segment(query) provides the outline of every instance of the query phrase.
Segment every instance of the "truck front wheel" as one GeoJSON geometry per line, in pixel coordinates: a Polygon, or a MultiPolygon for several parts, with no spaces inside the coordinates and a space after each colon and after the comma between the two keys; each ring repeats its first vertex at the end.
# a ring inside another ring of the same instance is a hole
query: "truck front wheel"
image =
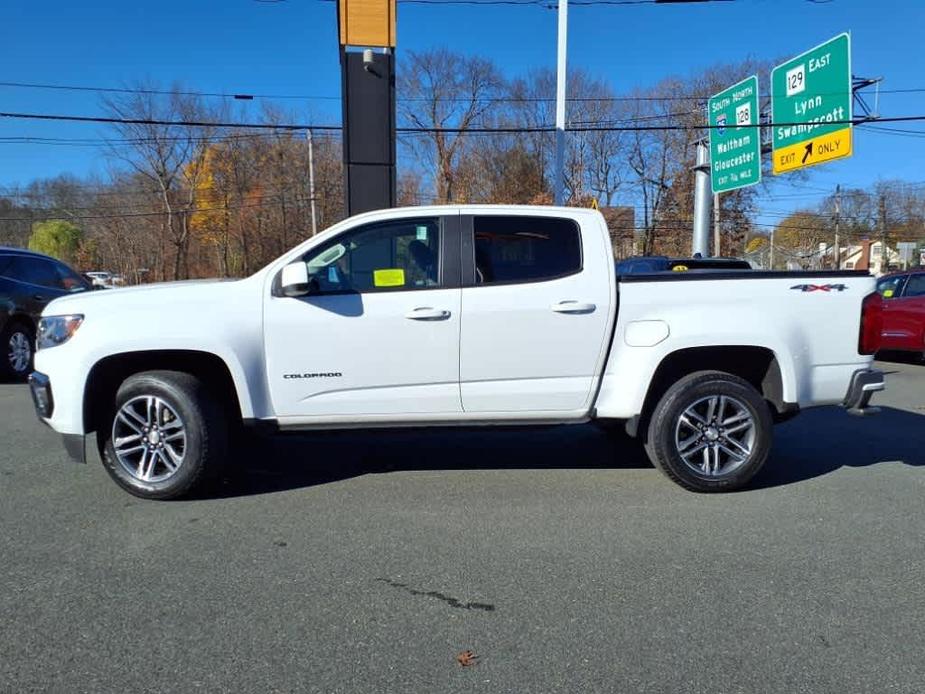
{"type": "Polygon", "coordinates": [[[124,381],[116,394],[111,413],[101,424],[97,435],[104,466],[112,478],[123,488],[134,495],[150,499],[173,499],[187,495],[200,488],[217,472],[227,453],[228,429],[216,399],[203,382],[189,373],[170,371],[149,371],[133,375],[124,381]]]}
{"type": "Polygon", "coordinates": [[[733,491],[746,485],[765,463],[771,446],[773,421],[767,403],[752,385],[739,377],[719,371],[702,371],[684,377],[667,390],[654,409],[647,432],[646,451],[655,466],[676,483],[692,491],[705,492],[733,491]]]}

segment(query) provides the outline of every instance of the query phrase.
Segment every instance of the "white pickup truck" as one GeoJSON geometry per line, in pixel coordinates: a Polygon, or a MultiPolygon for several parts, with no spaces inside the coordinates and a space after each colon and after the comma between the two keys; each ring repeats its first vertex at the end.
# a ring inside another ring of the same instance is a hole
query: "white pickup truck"
{"type": "Polygon", "coordinates": [[[857,272],[801,273],[750,271],[665,272],[617,277],[608,230],[600,213],[587,209],[507,206],[453,206],[383,210],[351,218],[310,239],[245,280],[172,283],[62,297],[47,305],[41,321],[31,389],[39,417],[62,435],[70,456],[83,462],[85,434],[95,431],[104,466],[118,484],[137,496],[164,499],[184,495],[215,475],[232,451],[231,440],[250,425],[281,432],[310,429],[466,425],[553,425],[597,421],[620,424],[642,440],[654,464],[682,487],[699,491],[731,490],[746,484],[768,458],[773,424],[811,406],[838,404],[857,415],[872,411],[870,394],[883,388],[883,375],[870,367],[881,336],[881,305],[872,276],[857,272]]]}

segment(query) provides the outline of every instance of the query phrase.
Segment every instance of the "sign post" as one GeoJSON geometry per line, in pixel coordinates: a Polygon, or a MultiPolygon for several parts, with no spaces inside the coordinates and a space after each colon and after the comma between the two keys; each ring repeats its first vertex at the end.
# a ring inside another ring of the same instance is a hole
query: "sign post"
{"type": "Polygon", "coordinates": [[[773,173],[780,174],[852,155],[852,77],[850,59],[850,34],[844,33],[774,68],[771,74],[772,121],[772,155],[773,173]]]}
{"type": "Polygon", "coordinates": [[[759,127],[745,127],[758,125],[758,80],[757,76],[751,76],[711,97],[708,102],[708,122],[710,126],[710,137],[711,187],[714,194],[725,192],[757,184],[761,179],[761,148],[759,127]]]}

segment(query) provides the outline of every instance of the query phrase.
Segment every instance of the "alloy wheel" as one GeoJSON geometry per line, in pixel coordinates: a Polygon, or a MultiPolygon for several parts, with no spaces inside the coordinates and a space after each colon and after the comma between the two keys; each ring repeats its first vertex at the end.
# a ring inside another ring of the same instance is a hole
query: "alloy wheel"
{"type": "Polygon", "coordinates": [[[685,464],[698,475],[714,478],[721,478],[727,476],[746,463],[751,457],[756,445],[757,429],[755,419],[750,409],[742,402],[736,398],[724,395],[716,395],[698,399],[684,410],[678,419],[675,429],[675,445],[677,452],[685,464]]]}
{"type": "Polygon", "coordinates": [[[120,407],[114,419],[112,429],[112,444],[116,457],[123,468],[136,479],[147,483],[162,482],[177,473],[184,461],[187,440],[185,424],[175,409],[161,398],[153,395],[142,395],[130,399],[120,407]]]}
{"type": "Polygon", "coordinates": [[[8,345],[8,359],[11,369],[18,374],[23,374],[28,370],[32,354],[32,347],[30,337],[22,331],[16,330],[10,337],[8,345]]]}

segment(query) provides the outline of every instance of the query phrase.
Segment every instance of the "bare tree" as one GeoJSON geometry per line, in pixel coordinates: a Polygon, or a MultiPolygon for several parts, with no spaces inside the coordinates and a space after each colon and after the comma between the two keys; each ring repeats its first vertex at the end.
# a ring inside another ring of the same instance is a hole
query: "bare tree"
{"type": "Polygon", "coordinates": [[[493,99],[501,94],[503,81],[496,67],[488,60],[452,53],[444,48],[421,53],[411,52],[402,63],[402,69],[398,76],[399,110],[400,119],[407,125],[428,130],[405,138],[404,142],[416,155],[422,157],[432,166],[437,202],[446,203],[456,199],[456,167],[465,143],[465,133],[473,127],[487,123],[487,117],[494,104],[493,99]],[[442,129],[450,129],[457,132],[446,132],[442,129]]]}
{"type": "Polygon", "coordinates": [[[122,120],[113,126],[129,146],[111,146],[109,152],[152,183],[163,205],[163,234],[167,243],[173,246],[172,278],[177,280],[188,273],[189,216],[195,199],[194,191],[197,178],[201,175],[206,145],[216,133],[216,128],[184,125],[191,121],[208,121],[210,115],[199,98],[182,93],[176,86],[166,98],[153,93],[151,89],[104,97],[103,104],[108,114],[122,120]]]}

